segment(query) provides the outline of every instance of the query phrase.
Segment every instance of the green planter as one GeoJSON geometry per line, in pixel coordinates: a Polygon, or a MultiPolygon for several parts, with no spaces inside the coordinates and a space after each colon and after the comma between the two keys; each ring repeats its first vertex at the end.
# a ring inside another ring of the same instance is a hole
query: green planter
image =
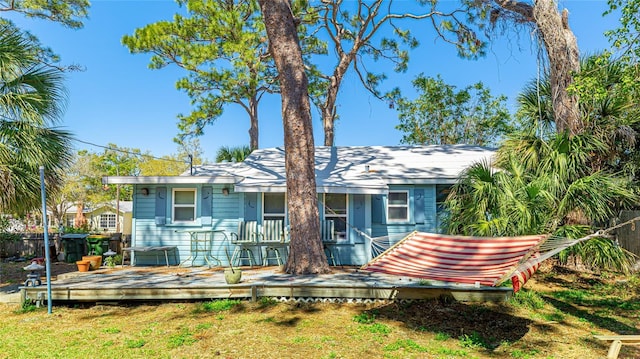
{"type": "Polygon", "coordinates": [[[96,255],[101,255],[108,250],[109,241],[111,236],[99,235],[89,235],[86,239],[88,247],[89,254],[96,255]]]}
{"type": "Polygon", "coordinates": [[[86,241],[87,234],[65,234],[61,236],[61,240],[63,248],[65,255],[65,262],[70,263],[74,263],[81,260],[81,258],[85,253],[84,249],[86,241]]]}
{"type": "Polygon", "coordinates": [[[231,269],[233,268],[226,268],[224,271],[224,275],[226,283],[229,284],[236,284],[240,282],[242,273],[241,269],[237,268],[231,269]]]}

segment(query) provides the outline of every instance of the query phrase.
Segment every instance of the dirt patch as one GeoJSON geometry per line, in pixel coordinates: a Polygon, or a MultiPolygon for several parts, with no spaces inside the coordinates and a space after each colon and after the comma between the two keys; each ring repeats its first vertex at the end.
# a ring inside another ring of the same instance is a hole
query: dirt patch
{"type": "MultiPolygon", "coordinates": [[[[0,289],[4,287],[24,283],[27,277],[28,272],[22,269],[30,264],[30,261],[18,262],[8,262],[2,261],[0,264],[0,289]]],[[[78,271],[75,263],[55,262],[51,262],[51,276],[52,280],[57,279],[57,276],[61,274],[78,271]]],[[[42,273],[42,278],[44,281],[46,275],[45,270],[42,273]]]]}

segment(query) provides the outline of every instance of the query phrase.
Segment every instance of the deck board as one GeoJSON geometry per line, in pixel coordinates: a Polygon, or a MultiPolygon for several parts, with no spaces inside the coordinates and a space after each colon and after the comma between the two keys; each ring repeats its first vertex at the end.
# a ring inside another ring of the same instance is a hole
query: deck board
{"type": "MultiPolygon", "coordinates": [[[[53,302],[77,301],[84,302],[152,300],[157,301],[203,300],[227,298],[234,298],[255,300],[260,297],[295,298],[387,300],[412,300],[427,299],[447,295],[461,301],[504,301],[512,295],[511,288],[477,287],[473,286],[430,281],[429,285],[425,285],[415,278],[403,277],[361,271],[354,268],[335,268],[332,274],[295,276],[279,272],[278,267],[270,267],[254,269],[243,269],[242,280],[239,284],[229,285],[225,283],[223,272],[220,268],[193,267],[189,268],[125,267],[113,269],[103,269],[93,272],[76,272],[66,276],[61,276],[51,284],[53,302]]],[[[47,286],[43,285],[36,287],[21,287],[23,298],[46,299],[47,286]]]]}

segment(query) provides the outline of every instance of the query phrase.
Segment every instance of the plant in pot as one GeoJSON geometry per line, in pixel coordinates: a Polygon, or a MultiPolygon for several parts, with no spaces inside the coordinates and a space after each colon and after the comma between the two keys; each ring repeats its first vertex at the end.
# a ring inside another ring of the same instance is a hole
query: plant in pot
{"type": "Polygon", "coordinates": [[[225,253],[228,260],[229,266],[228,268],[225,268],[224,273],[225,280],[227,284],[236,284],[240,282],[242,273],[241,269],[236,267],[235,269],[233,266],[232,261],[227,248],[225,248],[225,253]]]}

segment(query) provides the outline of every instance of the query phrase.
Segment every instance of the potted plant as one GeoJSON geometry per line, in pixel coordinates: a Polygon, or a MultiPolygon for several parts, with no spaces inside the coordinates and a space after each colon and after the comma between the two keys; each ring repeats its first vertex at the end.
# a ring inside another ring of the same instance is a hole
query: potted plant
{"type": "Polygon", "coordinates": [[[76,261],[76,262],[78,269],[79,272],[85,272],[89,271],[90,267],[90,261],[88,260],[83,260],[79,261],[76,261]]]}
{"type": "Polygon", "coordinates": [[[102,256],[100,255],[91,255],[87,256],[83,256],[81,261],[86,261],[90,262],[90,270],[96,270],[100,268],[102,264],[102,256]]]}
{"type": "Polygon", "coordinates": [[[240,282],[241,278],[242,272],[240,268],[234,268],[230,257],[227,248],[225,248],[225,253],[228,260],[229,266],[229,267],[224,269],[224,274],[225,280],[227,284],[236,284],[240,282]]]}

